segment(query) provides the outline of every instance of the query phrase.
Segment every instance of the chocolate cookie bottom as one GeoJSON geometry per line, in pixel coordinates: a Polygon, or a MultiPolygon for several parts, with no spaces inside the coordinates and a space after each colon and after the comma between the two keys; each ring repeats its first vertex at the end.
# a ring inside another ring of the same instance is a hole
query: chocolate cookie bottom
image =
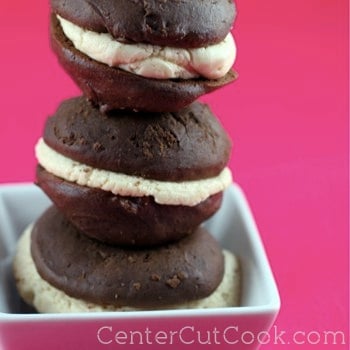
{"type": "Polygon", "coordinates": [[[38,166],[37,171],[37,183],[73,225],[90,237],[106,243],[125,246],[146,247],[163,244],[178,240],[192,233],[204,221],[213,215],[220,207],[222,200],[222,192],[217,193],[195,206],[167,205],[157,204],[152,197],[128,197],[120,196],[104,190],[91,188],[66,181],[55,176],[38,166]]]}

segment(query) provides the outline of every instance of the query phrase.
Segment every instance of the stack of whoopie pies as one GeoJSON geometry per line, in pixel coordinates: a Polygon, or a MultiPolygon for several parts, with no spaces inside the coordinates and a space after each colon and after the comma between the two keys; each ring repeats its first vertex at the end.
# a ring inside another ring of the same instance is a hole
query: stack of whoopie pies
{"type": "Polygon", "coordinates": [[[51,0],[51,42],[61,64],[82,90],[83,96],[63,101],[54,115],[47,119],[42,137],[35,146],[38,162],[36,182],[54,204],[21,236],[14,262],[14,270],[18,289],[23,299],[41,312],[56,312],[221,307],[238,305],[239,299],[239,269],[236,256],[220,248],[218,242],[200,225],[219,209],[224,191],[232,182],[231,173],[227,166],[231,149],[229,137],[207,105],[197,102],[198,97],[234,81],[237,74],[231,69],[236,55],[235,43],[230,32],[236,12],[233,2],[226,0],[191,1],[147,0],[51,0]]]}

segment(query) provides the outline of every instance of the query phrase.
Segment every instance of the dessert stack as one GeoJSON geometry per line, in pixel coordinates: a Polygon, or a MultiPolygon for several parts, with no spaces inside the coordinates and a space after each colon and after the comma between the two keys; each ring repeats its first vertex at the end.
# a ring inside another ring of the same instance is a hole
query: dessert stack
{"type": "Polygon", "coordinates": [[[41,312],[121,311],[155,309],[225,307],[239,304],[240,273],[237,258],[230,252],[223,250],[202,224],[220,208],[223,192],[232,183],[231,172],[227,166],[231,149],[229,137],[207,105],[196,101],[198,97],[234,81],[237,74],[231,69],[237,51],[230,31],[237,12],[232,1],[222,0],[194,1],[190,0],[174,1],[160,0],[140,1],[118,0],[51,0],[51,43],[61,65],[82,90],[83,95],[63,101],[55,113],[47,119],[35,149],[38,162],[36,182],[54,204],[22,234],[14,261],[14,271],[18,289],[23,299],[41,312]]]}

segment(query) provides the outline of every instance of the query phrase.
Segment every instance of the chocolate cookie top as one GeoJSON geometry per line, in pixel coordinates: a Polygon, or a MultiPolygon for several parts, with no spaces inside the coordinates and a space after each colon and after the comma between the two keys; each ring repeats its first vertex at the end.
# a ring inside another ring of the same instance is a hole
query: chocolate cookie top
{"type": "Polygon", "coordinates": [[[97,168],[130,175],[140,176],[144,178],[167,181],[178,181],[203,179],[217,176],[225,167],[229,158],[231,146],[229,138],[225,131],[206,105],[197,102],[178,112],[170,113],[154,113],[123,111],[116,111],[108,115],[103,114],[83,97],[78,97],[63,102],[59,107],[55,115],[47,119],[43,137],[46,144],[63,155],[84,164],[97,168]]]}
{"type": "Polygon", "coordinates": [[[176,243],[162,246],[154,249],[127,250],[100,243],[81,234],[73,227],[55,207],[50,207],[37,222],[32,231],[31,252],[37,269],[41,277],[70,296],[103,305],[130,306],[146,308],[164,305],[170,305],[203,298],[211,294],[221,282],[223,276],[224,266],[222,251],[213,237],[201,227],[192,235],[176,243]]]}
{"type": "Polygon", "coordinates": [[[52,11],[81,27],[97,32],[108,32],[118,40],[141,43],[148,43],[156,45],[188,48],[193,47],[201,47],[220,42],[228,33],[235,18],[236,12],[234,3],[230,0],[123,0],[51,0],[52,11]]]}

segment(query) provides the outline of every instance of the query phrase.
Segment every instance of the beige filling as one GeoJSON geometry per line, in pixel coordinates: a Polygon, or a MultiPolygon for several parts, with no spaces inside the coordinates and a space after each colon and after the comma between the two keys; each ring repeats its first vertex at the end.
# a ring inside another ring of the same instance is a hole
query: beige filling
{"type": "Polygon", "coordinates": [[[226,189],[232,182],[232,176],[229,167],[224,168],[218,176],[206,179],[180,182],[160,181],[118,173],[92,167],[78,162],[64,156],[51,148],[40,138],[35,148],[36,154],[39,164],[49,172],[56,176],[71,182],[84,186],[101,189],[105,191],[109,191],[116,195],[137,197],[148,196],[153,196],[156,203],[167,205],[175,205],[194,206],[213,195],[226,189]]]}
{"type": "Polygon", "coordinates": [[[236,48],[234,40],[230,32],[223,41],[217,44],[201,48],[191,49],[186,49],[156,46],[148,44],[127,44],[120,42],[115,39],[108,33],[98,33],[84,29],[57,15],[64,33],[72,42],[75,48],[89,57],[97,61],[113,67],[117,67],[135,74],[150,78],[161,79],[173,79],[177,78],[186,79],[196,78],[201,76],[210,79],[218,79],[226,75],[231,68],[236,58],[236,48]]]}

